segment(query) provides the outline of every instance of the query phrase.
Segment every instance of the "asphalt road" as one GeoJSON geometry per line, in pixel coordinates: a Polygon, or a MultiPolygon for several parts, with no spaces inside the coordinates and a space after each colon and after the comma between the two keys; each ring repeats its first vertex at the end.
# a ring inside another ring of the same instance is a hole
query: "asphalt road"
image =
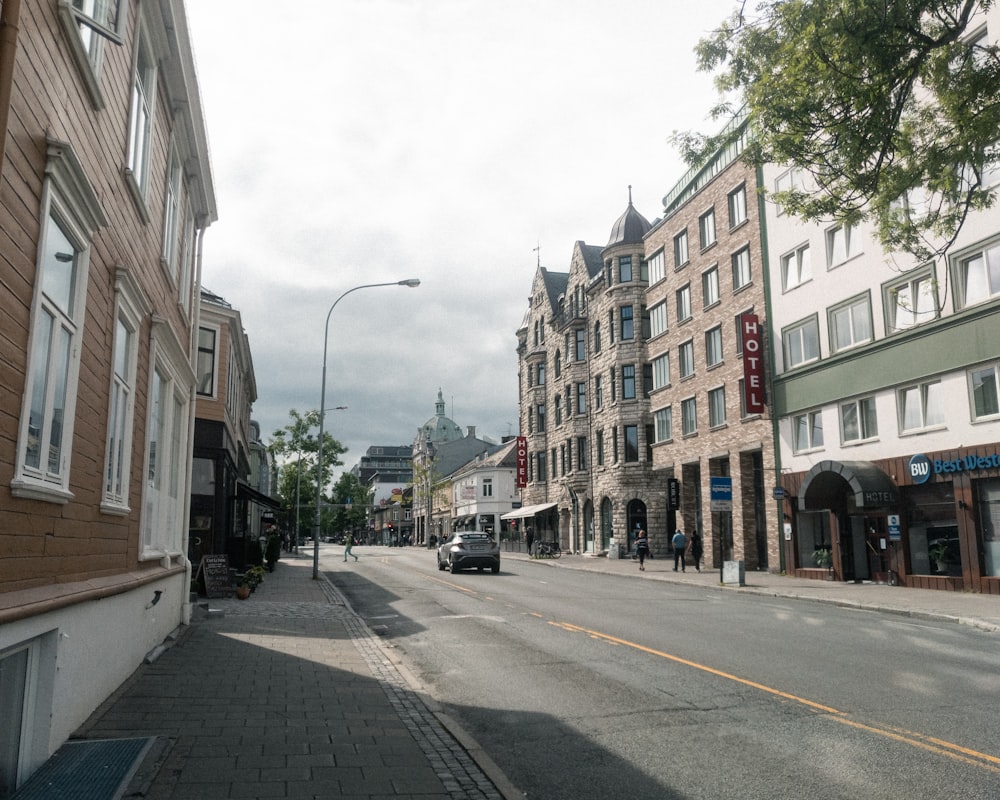
{"type": "Polygon", "coordinates": [[[797,601],[708,591],[694,587],[553,568],[534,562],[505,560],[501,574],[437,572],[433,552],[416,549],[358,548],[362,562],[332,565],[328,575],[432,695],[461,723],[528,798],[762,798],[995,798],[1000,797],[1000,679],[997,637],[968,628],[797,601]]]}

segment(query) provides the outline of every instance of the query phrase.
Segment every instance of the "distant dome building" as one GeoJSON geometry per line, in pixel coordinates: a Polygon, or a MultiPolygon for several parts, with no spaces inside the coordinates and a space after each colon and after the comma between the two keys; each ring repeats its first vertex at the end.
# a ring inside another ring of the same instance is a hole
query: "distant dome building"
{"type": "Polygon", "coordinates": [[[440,387],[435,407],[436,411],[435,416],[429,419],[419,430],[418,439],[424,442],[438,443],[454,441],[465,437],[459,425],[445,415],[445,404],[440,387]]]}

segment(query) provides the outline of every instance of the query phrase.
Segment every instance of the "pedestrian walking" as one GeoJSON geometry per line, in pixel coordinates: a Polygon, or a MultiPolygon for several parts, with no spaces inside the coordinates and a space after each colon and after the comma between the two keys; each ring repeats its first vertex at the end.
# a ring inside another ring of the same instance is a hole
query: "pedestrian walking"
{"type": "Polygon", "coordinates": [[[677,571],[680,563],[682,573],[686,571],[685,552],[687,545],[687,538],[681,529],[677,529],[672,538],[672,543],[674,550],[674,566],[673,571],[677,571]]]}
{"type": "Polygon", "coordinates": [[[533,556],[532,548],[534,540],[534,533],[532,529],[528,527],[526,534],[526,544],[527,550],[529,557],[533,556]]]}
{"type": "Polygon", "coordinates": [[[358,557],[353,554],[352,550],[355,540],[353,535],[348,535],[345,548],[344,555],[344,562],[348,561],[348,556],[353,556],[356,562],[358,561],[358,557]]]}
{"type": "Polygon", "coordinates": [[[265,547],[265,554],[266,568],[269,573],[274,571],[276,562],[280,559],[281,547],[281,538],[275,531],[268,536],[265,547]]]}
{"type": "Polygon", "coordinates": [[[703,554],[703,544],[701,535],[697,531],[693,531],[690,536],[690,541],[688,546],[688,550],[691,556],[692,561],[696,571],[700,572],[700,564],[703,554]]]}
{"type": "Polygon", "coordinates": [[[644,563],[645,559],[650,552],[648,536],[645,530],[640,529],[638,532],[636,542],[636,551],[639,562],[639,568],[642,572],[645,570],[644,563]]]}

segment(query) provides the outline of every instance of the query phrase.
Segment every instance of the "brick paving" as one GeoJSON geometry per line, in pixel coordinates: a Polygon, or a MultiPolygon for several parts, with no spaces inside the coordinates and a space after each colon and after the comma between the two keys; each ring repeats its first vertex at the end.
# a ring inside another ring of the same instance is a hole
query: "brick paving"
{"type": "Polygon", "coordinates": [[[425,800],[504,800],[516,794],[492,765],[481,766],[438,715],[412,690],[375,637],[325,578],[311,580],[311,558],[286,555],[247,601],[228,599],[200,603],[189,628],[152,663],[143,665],[92,717],[76,736],[90,739],[157,736],[157,745],[144,762],[123,797],[171,800],[337,797],[372,800],[414,798],[425,800]]]}

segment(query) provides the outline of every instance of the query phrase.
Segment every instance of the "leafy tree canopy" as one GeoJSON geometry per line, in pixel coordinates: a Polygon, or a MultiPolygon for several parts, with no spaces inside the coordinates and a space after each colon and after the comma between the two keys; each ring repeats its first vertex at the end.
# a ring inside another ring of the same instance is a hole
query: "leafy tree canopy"
{"type": "Polygon", "coordinates": [[[353,531],[357,532],[363,530],[368,518],[368,508],[371,504],[372,490],[362,484],[359,478],[349,472],[344,472],[333,487],[333,501],[336,505],[333,516],[333,525],[335,531],[353,531]]]}
{"type": "MultiPolygon", "coordinates": [[[[290,409],[290,424],[273,432],[268,447],[279,466],[278,490],[290,524],[298,518],[301,532],[310,530],[315,523],[315,500],[317,469],[319,413],[314,410],[301,414],[296,409],[290,409]]],[[[346,452],[346,448],[324,430],[323,461],[321,473],[322,487],[328,487],[334,468],[344,463],[338,458],[346,452]]]]}
{"type": "MultiPolygon", "coordinates": [[[[881,242],[891,250],[910,252],[922,259],[948,250],[970,210],[991,207],[995,194],[982,180],[998,163],[998,132],[1000,128],[1000,53],[985,37],[984,15],[993,0],[773,0],[748,11],[746,3],[696,48],[699,69],[715,73],[721,100],[712,113],[717,118],[747,112],[751,131],[745,157],[755,164],[774,163],[797,165],[812,175],[819,191],[806,193],[795,189],[773,195],[784,208],[804,218],[855,222],[868,217],[875,222],[881,242]]],[[[725,138],[682,133],[672,137],[690,164],[702,163],[706,155],[726,143],[725,138]]]]}

